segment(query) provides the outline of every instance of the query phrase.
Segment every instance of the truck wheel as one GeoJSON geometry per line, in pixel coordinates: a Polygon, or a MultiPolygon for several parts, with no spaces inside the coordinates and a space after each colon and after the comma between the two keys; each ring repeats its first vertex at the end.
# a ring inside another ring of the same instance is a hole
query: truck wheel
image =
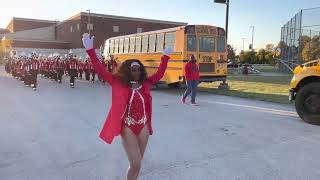
{"type": "Polygon", "coordinates": [[[295,103],[296,110],[299,115],[301,119],[308,123],[315,125],[320,125],[320,82],[315,82],[317,83],[311,83],[304,86],[297,92],[295,103]]]}

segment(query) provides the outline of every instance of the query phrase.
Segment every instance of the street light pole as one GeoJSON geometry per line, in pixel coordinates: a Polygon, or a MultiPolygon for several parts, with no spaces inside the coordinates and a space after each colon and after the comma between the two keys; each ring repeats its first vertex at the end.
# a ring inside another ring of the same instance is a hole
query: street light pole
{"type": "Polygon", "coordinates": [[[226,22],[225,27],[226,35],[225,33],[226,41],[227,43],[228,41],[228,30],[229,14],[229,8],[230,0],[214,0],[214,3],[226,4],[226,22]]]}
{"type": "Polygon", "coordinates": [[[252,27],[252,37],[251,50],[253,50],[254,45],[253,47],[254,35],[254,26],[250,26],[251,29],[252,27]]]}
{"type": "Polygon", "coordinates": [[[87,27],[89,30],[89,34],[91,34],[91,28],[90,19],[91,13],[89,8],[88,10],[87,10],[89,14],[88,19],[88,23],[87,27]]]}
{"type": "Polygon", "coordinates": [[[245,38],[242,38],[243,43],[243,47],[242,49],[244,52],[244,44],[245,38]]]}
{"type": "Polygon", "coordinates": [[[228,29],[229,15],[229,1],[231,0],[226,0],[226,26],[225,24],[226,28],[226,41],[228,44],[228,29]]]}

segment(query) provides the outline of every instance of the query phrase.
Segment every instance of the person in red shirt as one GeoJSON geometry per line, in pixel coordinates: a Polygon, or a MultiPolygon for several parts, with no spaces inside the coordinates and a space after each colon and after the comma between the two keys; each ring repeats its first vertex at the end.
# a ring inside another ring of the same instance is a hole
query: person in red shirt
{"type": "Polygon", "coordinates": [[[117,65],[116,58],[115,60],[113,55],[110,55],[110,58],[107,63],[108,70],[109,72],[113,72],[117,67],[117,65]]]}
{"type": "Polygon", "coordinates": [[[90,79],[90,64],[89,66],[90,62],[89,64],[89,58],[87,58],[87,60],[85,62],[84,67],[85,77],[88,82],[90,79]]]}
{"type": "Polygon", "coordinates": [[[34,89],[32,90],[36,90],[37,86],[37,76],[39,72],[40,66],[40,64],[37,57],[34,57],[31,62],[30,68],[31,70],[30,69],[31,77],[31,87],[34,89]]]}
{"type": "Polygon", "coordinates": [[[123,62],[115,74],[108,72],[97,57],[93,43],[93,36],[91,39],[89,34],[85,33],[82,38],[85,49],[86,49],[94,68],[98,75],[102,77],[112,88],[112,103],[110,112],[101,131],[100,136],[106,143],[111,144],[114,137],[121,134],[122,143],[129,160],[129,167],[127,173],[127,180],[137,180],[140,171],[142,159],[147,145],[149,136],[153,133],[151,115],[152,110],[152,98],[150,90],[152,85],[158,83],[159,81],[164,75],[170,57],[167,55],[171,52],[170,48],[165,50],[161,59],[161,63],[156,73],[148,78],[144,65],[139,60],[133,59],[123,62]]]}
{"type": "Polygon", "coordinates": [[[56,66],[57,78],[57,82],[60,84],[62,84],[62,77],[64,73],[65,66],[64,61],[61,60],[61,57],[58,57],[56,61],[56,66]]]}
{"type": "Polygon", "coordinates": [[[76,59],[71,57],[70,61],[69,62],[69,66],[68,71],[69,69],[68,73],[70,77],[70,84],[71,88],[74,88],[75,77],[77,77],[78,67],[78,63],[76,59]]]}
{"type": "Polygon", "coordinates": [[[80,61],[79,64],[79,78],[82,80],[83,73],[85,64],[83,63],[85,62],[80,61]]]}
{"type": "Polygon", "coordinates": [[[90,61],[89,64],[89,72],[91,73],[92,79],[91,81],[94,83],[95,79],[95,71],[93,67],[93,65],[90,61]]]}
{"type": "Polygon", "coordinates": [[[28,87],[30,87],[31,83],[30,80],[30,76],[31,78],[29,71],[30,73],[30,57],[27,57],[29,58],[25,59],[22,66],[23,66],[22,75],[24,84],[28,87]]]}
{"type": "Polygon", "coordinates": [[[44,73],[46,78],[49,78],[49,66],[50,64],[48,59],[45,59],[44,68],[44,72],[46,73],[44,73]]]}
{"type": "Polygon", "coordinates": [[[181,101],[185,104],[186,99],[189,94],[191,93],[191,105],[197,105],[196,101],[196,97],[197,89],[199,78],[199,67],[198,67],[196,59],[194,55],[191,55],[188,63],[186,64],[185,69],[185,77],[186,81],[187,89],[182,96],[181,101]]]}

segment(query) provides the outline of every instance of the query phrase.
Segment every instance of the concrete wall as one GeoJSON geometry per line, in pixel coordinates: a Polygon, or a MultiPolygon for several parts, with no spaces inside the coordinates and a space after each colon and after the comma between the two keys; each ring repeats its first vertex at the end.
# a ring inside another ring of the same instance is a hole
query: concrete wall
{"type": "Polygon", "coordinates": [[[1,37],[5,36],[11,39],[28,39],[45,40],[55,40],[55,27],[53,26],[49,26],[51,27],[40,28],[29,30],[21,31],[14,33],[8,33],[0,34],[0,38],[1,37]]]}

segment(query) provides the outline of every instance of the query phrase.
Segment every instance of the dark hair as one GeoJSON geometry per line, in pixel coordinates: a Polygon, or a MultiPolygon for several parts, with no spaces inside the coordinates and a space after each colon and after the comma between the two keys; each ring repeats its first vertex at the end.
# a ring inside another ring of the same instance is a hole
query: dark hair
{"type": "Polygon", "coordinates": [[[139,80],[140,84],[142,84],[146,81],[147,77],[147,73],[145,67],[139,60],[135,59],[129,59],[125,61],[117,68],[117,69],[114,74],[115,76],[119,77],[123,84],[128,85],[129,85],[131,80],[132,80],[131,73],[131,63],[135,62],[139,63],[141,72],[141,75],[139,80]]]}
{"type": "Polygon", "coordinates": [[[190,61],[196,61],[196,59],[194,55],[192,53],[190,56],[190,61]]]}

